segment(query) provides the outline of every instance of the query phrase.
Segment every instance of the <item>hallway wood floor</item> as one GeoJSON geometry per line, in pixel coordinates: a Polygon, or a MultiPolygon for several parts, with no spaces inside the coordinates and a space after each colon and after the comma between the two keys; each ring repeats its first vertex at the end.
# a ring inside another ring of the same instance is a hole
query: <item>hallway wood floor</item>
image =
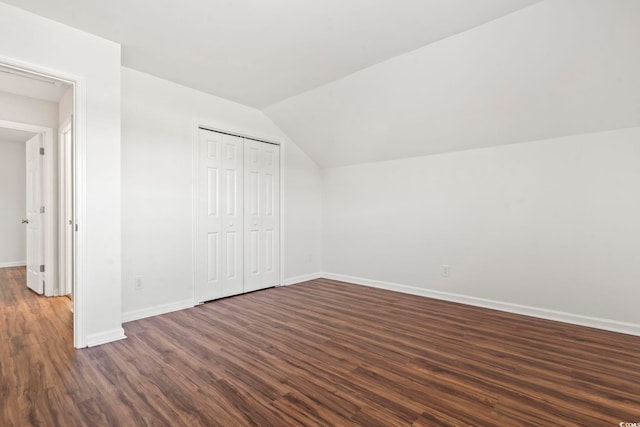
{"type": "Polygon", "coordinates": [[[617,426],[622,422],[640,422],[640,338],[321,279],[221,300],[191,309],[124,324],[128,339],[90,349],[72,350],[72,318],[66,298],[41,298],[24,288],[24,268],[0,269],[0,426],[182,426],[308,425],[419,426],[452,425],[499,426],[617,426]]]}

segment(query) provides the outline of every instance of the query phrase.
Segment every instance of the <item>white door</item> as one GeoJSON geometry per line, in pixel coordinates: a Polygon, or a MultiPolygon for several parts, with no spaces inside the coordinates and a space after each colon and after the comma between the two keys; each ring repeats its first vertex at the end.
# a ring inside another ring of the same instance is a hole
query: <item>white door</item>
{"type": "Polygon", "coordinates": [[[244,173],[245,177],[244,196],[245,213],[244,248],[245,271],[244,276],[244,291],[247,292],[279,285],[279,244],[280,240],[279,217],[280,198],[279,189],[279,146],[272,144],[245,139],[244,148],[244,173]]]}
{"type": "Polygon", "coordinates": [[[41,271],[41,267],[44,259],[44,248],[42,224],[42,215],[41,211],[42,203],[42,157],[39,152],[42,147],[42,135],[37,135],[26,142],[26,209],[27,217],[25,221],[27,226],[27,286],[37,293],[42,294],[44,290],[43,275],[41,271]]]}
{"type": "Polygon", "coordinates": [[[197,289],[198,293],[197,298],[200,302],[243,293],[243,254],[242,250],[243,236],[243,212],[242,199],[243,177],[242,171],[243,163],[243,138],[201,129],[199,141],[199,160],[198,171],[199,175],[198,222],[199,226],[198,235],[197,289]]]}

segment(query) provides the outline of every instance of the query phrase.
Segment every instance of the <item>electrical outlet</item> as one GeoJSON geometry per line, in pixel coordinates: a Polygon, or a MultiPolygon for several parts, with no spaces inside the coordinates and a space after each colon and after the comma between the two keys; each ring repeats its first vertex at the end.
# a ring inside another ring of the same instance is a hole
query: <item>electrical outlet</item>
{"type": "Polygon", "coordinates": [[[442,268],[441,273],[442,277],[450,277],[451,271],[451,267],[448,265],[442,265],[442,268]]]}
{"type": "Polygon", "coordinates": [[[143,289],[143,280],[142,276],[136,276],[134,279],[134,286],[135,290],[139,290],[143,289]]]}
{"type": "Polygon", "coordinates": [[[312,254],[308,254],[308,262],[311,263],[313,262],[313,256],[312,254]]]}

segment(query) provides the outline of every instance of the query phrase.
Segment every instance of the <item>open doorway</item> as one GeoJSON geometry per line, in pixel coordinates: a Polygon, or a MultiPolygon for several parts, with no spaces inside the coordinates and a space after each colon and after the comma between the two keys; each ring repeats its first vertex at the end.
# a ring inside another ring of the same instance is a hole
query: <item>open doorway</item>
{"type": "Polygon", "coordinates": [[[0,65],[0,162],[3,166],[0,187],[2,202],[0,206],[0,232],[5,236],[0,243],[0,268],[25,268],[25,286],[44,297],[63,296],[72,297],[74,288],[74,177],[74,142],[73,131],[74,87],[72,83],[43,75],[0,65]]]}

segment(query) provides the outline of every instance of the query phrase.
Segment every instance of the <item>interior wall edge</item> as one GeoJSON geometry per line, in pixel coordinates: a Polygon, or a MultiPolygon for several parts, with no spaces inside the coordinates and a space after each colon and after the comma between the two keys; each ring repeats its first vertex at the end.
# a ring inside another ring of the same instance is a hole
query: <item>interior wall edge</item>
{"type": "Polygon", "coordinates": [[[549,320],[556,321],[619,333],[640,336],[640,324],[622,322],[613,320],[587,316],[506,302],[486,299],[477,297],[432,290],[424,288],[418,288],[401,284],[326,272],[322,274],[323,278],[382,289],[463,304],[549,320]]]}
{"type": "Polygon", "coordinates": [[[86,347],[92,347],[100,345],[105,344],[127,338],[122,327],[105,331],[97,333],[87,335],[86,342],[86,347]]]}
{"type": "Polygon", "coordinates": [[[315,272],[317,273],[312,273],[293,277],[289,278],[286,278],[283,285],[281,286],[287,286],[296,284],[304,282],[318,279],[324,277],[322,272],[315,272]]]}

